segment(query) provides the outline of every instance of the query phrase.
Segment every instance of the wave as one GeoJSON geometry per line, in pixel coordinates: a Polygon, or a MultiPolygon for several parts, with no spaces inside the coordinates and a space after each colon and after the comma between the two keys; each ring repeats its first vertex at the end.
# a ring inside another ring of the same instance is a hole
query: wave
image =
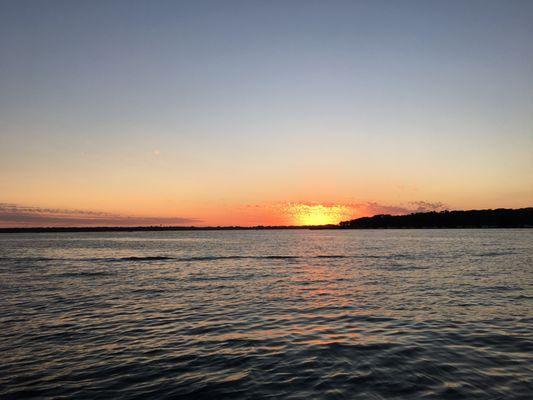
{"type": "MultiPolygon", "coordinates": [[[[222,255],[218,256],[214,255],[181,257],[164,255],[138,256],[116,257],[67,258],[53,257],[0,257],[0,261],[25,262],[45,262],[49,261],[86,262],[105,262],[109,263],[132,262],[168,261],[177,262],[204,262],[226,260],[300,260],[323,259],[356,259],[397,260],[402,259],[404,260],[417,258],[407,254],[397,254],[375,255],[370,254],[352,255],[318,254],[320,255],[222,255]]],[[[501,252],[496,255],[503,255],[501,252]]]]}
{"type": "MultiPolygon", "coordinates": [[[[171,260],[175,259],[174,257],[164,256],[147,256],[143,257],[133,256],[129,256],[131,257],[116,258],[104,259],[107,261],[156,261],[171,260]]],[[[99,260],[103,260],[101,259],[96,259],[99,260]]]]}
{"type": "Polygon", "coordinates": [[[132,257],[100,259],[97,261],[114,262],[141,261],[165,261],[184,262],[207,261],[232,260],[255,259],[274,259],[287,260],[305,258],[310,258],[308,257],[292,256],[290,255],[286,256],[282,255],[250,256],[231,255],[229,256],[202,256],[182,257],[160,256],[132,257]]]}
{"type": "Polygon", "coordinates": [[[510,251],[503,251],[497,252],[499,251],[493,251],[495,252],[491,252],[479,253],[475,254],[476,256],[481,257],[493,257],[510,255],[516,254],[514,252],[510,251]]]}
{"type": "Polygon", "coordinates": [[[406,257],[403,255],[385,255],[381,256],[371,255],[317,255],[313,256],[281,255],[229,255],[227,256],[194,256],[186,257],[164,256],[138,256],[116,257],[84,258],[34,257],[13,257],[15,258],[6,257],[0,258],[1,261],[26,262],[69,261],[67,262],[105,262],[110,263],[133,262],[168,261],[177,262],[203,262],[227,260],[299,260],[322,259],[381,259],[390,260],[406,257]]]}
{"type": "Polygon", "coordinates": [[[91,262],[128,262],[133,261],[137,262],[152,261],[173,261],[182,262],[205,261],[232,260],[252,259],[261,260],[259,259],[273,260],[314,259],[356,258],[361,256],[326,255],[307,256],[285,255],[266,255],[262,256],[250,255],[231,255],[227,256],[196,256],[186,257],[164,256],[137,256],[119,257],[111,258],[107,257],[95,258],[64,258],[42,257],[0,257],[0,260],[20,262],[25,261],[29,262],[50,261],[68,261],[91,262]]]}
{"type": "Polygon", "coordinates": [[[66,273],[57,274],[58,277],[66,278],[73,277],[71,278],[86,277],[96,277],[107,276],[111,276],[116,275],[108,271],[81,271],[77,272],[64,272],[66,273]]]}

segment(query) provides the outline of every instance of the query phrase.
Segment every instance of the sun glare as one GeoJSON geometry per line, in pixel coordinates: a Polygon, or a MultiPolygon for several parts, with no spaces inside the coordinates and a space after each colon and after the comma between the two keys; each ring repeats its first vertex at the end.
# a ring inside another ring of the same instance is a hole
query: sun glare
{"type": "Polygon", "coordinates": [[[295,224],[302,225],[317,225],[338,224],[341,220],[350,219],[351,211],[348,207],[341,205],[334,205],[328,206],[319,204],[315,205],[303,204],[292,204],[289,208],[289,214],[291,214],[295,224]]]}

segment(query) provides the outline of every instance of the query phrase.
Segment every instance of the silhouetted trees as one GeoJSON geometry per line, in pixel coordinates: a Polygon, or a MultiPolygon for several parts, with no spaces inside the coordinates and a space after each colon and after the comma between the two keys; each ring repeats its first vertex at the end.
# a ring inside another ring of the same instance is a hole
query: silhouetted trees
{"type": "Polygon", "coordinates": [[[428,212],[397,216],[389,215],[378,215],[371,217],[365,217],[339,223],[340,228],[347,229],[392,228],[516,228],[533,227],[533,208],[523,208],[521,209],[505,209],[483,210],[455,211],[428,212]]]}

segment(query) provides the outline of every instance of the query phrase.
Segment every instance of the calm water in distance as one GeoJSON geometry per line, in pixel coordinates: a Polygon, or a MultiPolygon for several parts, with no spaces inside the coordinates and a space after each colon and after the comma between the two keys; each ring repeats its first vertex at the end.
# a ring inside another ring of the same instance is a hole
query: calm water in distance
{"type": "Polygon", "coordinates": [[[179,232],[15,234],[0,234],[0,398],[67,398],[320,399],[533,399],[533,230],[492,230],[229,231],[179,232]]]}

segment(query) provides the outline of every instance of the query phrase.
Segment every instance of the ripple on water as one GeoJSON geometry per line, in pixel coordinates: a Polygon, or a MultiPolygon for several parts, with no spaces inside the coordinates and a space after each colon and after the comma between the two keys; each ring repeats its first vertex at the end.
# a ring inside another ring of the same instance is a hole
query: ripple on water
{"type": "Polygon", "coordinates": [[[81,234],[68,233],[20,240],[14,235],[0,245],[0,324],[0,353],[0,398],[135,398],[248,399],[252,398],[329,399],[345,398],[364,399],[530,399],[533,392],[532,276],[533,235],[527,230],[435,231],[330,232],[326,231],[212,232],[81,234]]]}

